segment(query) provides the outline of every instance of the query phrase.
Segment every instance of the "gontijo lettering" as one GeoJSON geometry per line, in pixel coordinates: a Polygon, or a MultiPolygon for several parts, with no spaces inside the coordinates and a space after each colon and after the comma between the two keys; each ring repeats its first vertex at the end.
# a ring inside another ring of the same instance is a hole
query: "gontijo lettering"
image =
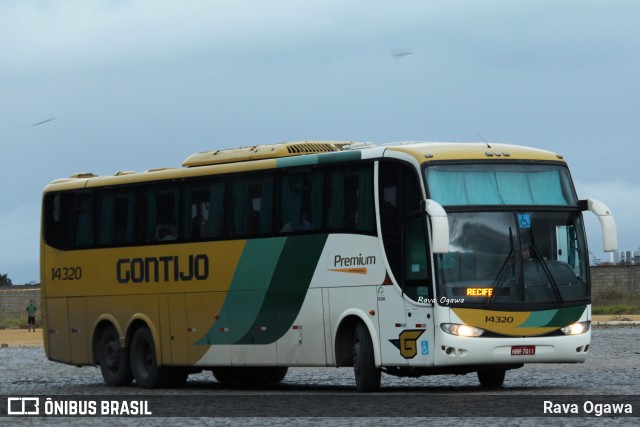
{"type": "Polygon", "coordinates": [[[148,257],[142,258],[123,258],[118,260],[116,264],[116,271],[117,281],[122,284],[133,283],[143,283],[174,282],[199,281],[206,280],[209,275],[209,260],[207,255],[203,254],[189,255],[187,259],[176,256],[148,257]]]}

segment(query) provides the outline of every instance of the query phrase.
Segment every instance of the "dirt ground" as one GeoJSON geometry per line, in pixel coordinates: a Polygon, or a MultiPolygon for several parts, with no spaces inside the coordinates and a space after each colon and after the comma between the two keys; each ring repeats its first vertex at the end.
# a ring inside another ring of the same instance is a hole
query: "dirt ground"
{"type": "Polygon", "coordinates": [[[26,329],[2,329],[0,332],[0,346],[19,347],[35,347],[43,345],[43,333],[42,329],[36,329],[36,332],[30,332],[26,329]]]}
{"type": "MultiPolygon", "coordinates": [[[[35,347],[43,345],[43,334],[42,329],[36,329],[36,332],[30,332],[26,329],[0,329],[0,346],[5,347],[35,347]]],[[[608,324],[612,323],[617,324],[622,324],[634,322],[635,323],[640,322],[640,315],[621,315],[617,316],[609,315],[600,315],[596,316],[593,316],[593,324],[608,324]]]]}

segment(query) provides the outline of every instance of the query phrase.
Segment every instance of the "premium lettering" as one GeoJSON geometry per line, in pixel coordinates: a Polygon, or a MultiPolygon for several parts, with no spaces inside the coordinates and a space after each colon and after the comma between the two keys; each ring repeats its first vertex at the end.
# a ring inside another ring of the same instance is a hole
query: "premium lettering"
{"type": "Polygon", "coordinates": [[[358,256],[348,257],[344,257],[340,255],[335,255],[334,260],[334,267],[348,267],[361,266],[372,265],[376,263],[376,256],[364,256],[360,253],[358,256]]]}

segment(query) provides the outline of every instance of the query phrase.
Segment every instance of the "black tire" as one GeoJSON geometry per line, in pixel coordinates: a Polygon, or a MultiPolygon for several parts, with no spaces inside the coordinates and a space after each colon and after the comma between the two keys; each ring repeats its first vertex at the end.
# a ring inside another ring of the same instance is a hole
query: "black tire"
{"type": "Polygon", "coordinates": [[[104,331],[101,337],[99,352],[100,350],[99,359],[100,369],[105,383],[110,386],[125,386],[130,384],[133,379],[133,375],[131,371],[129,359],[126,349],[121,347],[118,333],[114,326],[110,325],[104,331]]]}
{"type": "Polygon", "coordinates": [[[187,368],[173,367],[169,367],[167,368],[163,368],[163,374],[166,379],[166,387],[178,388],[184,386],[187,380],[188,376],[190,372],[187,368]]]}
{"type": "Polygon", "coordinates": [[[489,388],[498,388],[502,386],[504,382],[506,370],[502,369],[488,369],[477,371],[477,375],[480,383],[482,387],[489,388]]]}
{"type": "Polygon", "coordinates": [[[288,371],[288,367],[272,367],[263,369],[267,369],[267,374],[265,380],[265,384],[276,384],[281,382],[285,377],[288,371]]]}
{"type": "Polygon", "coordinates": [[[157,365],[157,360],[153,336],[147,327],[141,327],[135,333],[132,340],[130,348],[130,362],[133,375],[138,386],[147,389],[162,387],[167,385],[168,379],[167,372],[157,365]]]}
{"type": "Polygon", "coordinates": [[[362,323],[358,323],[355,327],[353,353],[353,362],[357,391],[362,392],[372,392],[379,390],[381,379],[381,370],[375,366],[375,362],[372,341],[367,327],[362,323]]]}
{"type": "Polygon", "coordinates": [[[240,373],[238,368],[228,367],[223,367],[221,368],[214,368],[212,371],[214,378],[219,382],[223,384],[236,384],[240,382],[240,373]]]}

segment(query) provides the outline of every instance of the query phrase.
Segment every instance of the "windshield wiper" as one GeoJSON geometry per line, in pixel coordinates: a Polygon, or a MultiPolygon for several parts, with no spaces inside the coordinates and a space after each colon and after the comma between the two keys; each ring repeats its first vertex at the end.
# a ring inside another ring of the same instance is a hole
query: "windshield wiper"
{"type": "Polygon", "coordinates": [[[560,305],[564,304],[563,303],[563,299],[558,286],[549,268],[547,263],[544,258],[540,253],[539,250],[533,241],[533,232],[531,232],[531,236],[532,242],[531,248],[536,259],[540,264],[545,275],[550,283],[555,296],[560,305]]]}
{"type": "Polygon", "coordinates": [[[513,235],[511,227],[509,227],[510,250],[505,259],[492,284],[493,293],[489,299],[485,304],[485,308],[490,308],[493,304],[498,293],[498,290],[501,289],[508,275],[510,265],[513,270],[515,263],[515,252],[514,248],[513,235]]]}

